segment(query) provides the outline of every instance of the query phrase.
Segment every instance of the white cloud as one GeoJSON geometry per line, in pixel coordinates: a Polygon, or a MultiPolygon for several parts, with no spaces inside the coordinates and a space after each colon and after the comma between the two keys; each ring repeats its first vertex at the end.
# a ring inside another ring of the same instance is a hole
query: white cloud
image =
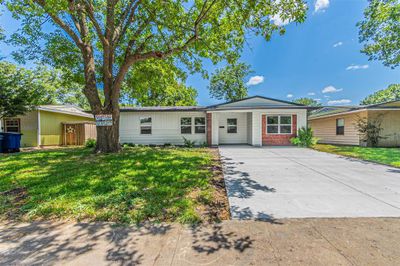
{"type": "Polygon", "coordinates": [[[292,94],[287,94],[287,98],[293,98],[294,95],[292,94]]]}
{"type": "Polygon", "coordinates": [[[348,70],[354,70],[365,69],[369,68],[369,65],[368,64],[362,65],[355,65],[353,64],[349,66],[345,69],[348,70]]]}
{"type": "Polygon", "coordinates": [[[310,96],[314,96],[316,94],[313,92],[309,92],[308,95],[310,96]]]}
{"type": "Polygon", "coordinates": [[[333,45],[334,49],[335,48],[339,46],[342,46],[343,44],[344,43],[340,41],[334,44],[333,45]]]}
{"type": "Polygon", "coordinates": [[[328,98],[327,99],[331,97],[327,95],[324,95],[324,98],[328,98]]]}
{"type": "Polygon", "coordinates": [[[317,98],[313,100],[317,101],[321,101],[321,99],[319,98],[317,98]]]}
{"type": "Polygon", "coordinates": [[[252,76],[246,84],[248,86],[258,85],[259,84],[264,82],[264,76],[252,76]]]}
{"type": "Polygon", "coordinates": [[[315,3],[314,8],[314,12],[318,12],[320,11],[322,12],[329,7],[329,0],[316,0],[315,3]]]}
{"type": "Polygon", "coordinates": [[[332,100],[328,101],[328,104],[331,105],[343,104],[347,104],[351,103],[351,100],[347,99],[342,99],[338,100],[332,100]]]}
{"type": "Polygon", "coordinates": [[[271,17],[271,21],[277,26],[284,26],[290,23],[290,20],[283,20],[279,14],[275,14],[275,15],[271,17]]]}
{"type": "Polygon", "coordinates": [[[322,93],[333,93],[342,91],[344,89],[337,89],[333,86],[330,85],[330,86],[325,87],[322,91],[322,93]]]}

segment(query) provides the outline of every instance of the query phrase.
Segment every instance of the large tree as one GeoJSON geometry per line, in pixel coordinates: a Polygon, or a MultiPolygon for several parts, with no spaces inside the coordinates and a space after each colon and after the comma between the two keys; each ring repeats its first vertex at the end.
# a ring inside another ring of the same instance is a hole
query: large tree
{"type": "Polygon", "coordinates": [[[359,36],[360,42],[364,43],[363,53],[367,54],[371,60],[381,60],[385,66],[393,68],[397,67],[400,63],[400,0],[369,0],[369,5],[364,12],[365,19],[357,24],[360,31],[359,36]]]}
{"type": "Polygon", "coordinates": [[[377,104],[389,101],[400,100],[400,84],[391,84],[385,89],[377,91],[374,93],[368,96],[360,102],[362,103],[360,104],[366,105],[373,104],[377,104]]]}
{"type": "Polygon", "coordinates": [[[242,63],[235,63],[233,64],[229,64],[222,68],[218,69],[212,74],[208,88],[211,96],[212,97],[219,100],[233,101],[242,99],[248,96],[248,89],[244,80],[252,71],[249,65],[242,63]]]}
{"type": "Polygon", "coordinates": [[[119,105],[121,90],[127,74],[132,67],[140,62],[152,59],[161,60],[172,56],[187,67],[191,71],[201,71],[203,58],[208,58],[214,63],[223,60],[233,61],[239,56],[248,34],[262,35],[268,40],[275,30],[282,32],[283,28],[272,23],[270,18],[278,16],[285,21],[302,22],[305,18],[306,4],[301,0],[239,0],[231,1],[209,0],[197,0],[193,1],[181,0],[169,1],[159,0],[5,0],[8,8],[21,23],[21,27],[11,40],[17,45],[22,45],[26,48],[20,53],[15,54],[18,59],[31,59],[40,55],[43,61],[54,66],[68,67],[78,75],[83,73],[84,85],[84,93],[88,100],[93,114],[111,114],[113,119],[112,127],[97,127],[97,152],[114,152],[119,150],[119,122],[120,114],[119,105]],[[104,93],[104,102],[99,95],[100,92],[104,93]]]}

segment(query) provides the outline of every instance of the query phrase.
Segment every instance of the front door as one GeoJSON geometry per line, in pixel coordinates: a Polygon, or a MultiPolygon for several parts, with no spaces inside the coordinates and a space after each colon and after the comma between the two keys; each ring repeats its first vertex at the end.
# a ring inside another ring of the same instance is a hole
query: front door
{"type": "Polygon", "coordinates": [[[66,135],[66,145],[78,145],[77,140],[77,125],[66,125],[65,133],[66,135]]]}

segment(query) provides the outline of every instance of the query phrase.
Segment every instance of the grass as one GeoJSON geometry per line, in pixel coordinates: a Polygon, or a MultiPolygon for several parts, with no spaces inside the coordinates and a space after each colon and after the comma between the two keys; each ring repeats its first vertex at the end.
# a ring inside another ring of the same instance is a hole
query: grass
{"type": "Polygon", "coordinates": [[[396,167],[400,167],[400,148],[375,148],[369,147],[347,146],[341,146],[322,144],[316,144],[313,148],[319,151],[327,152],[360,159],[371,161],[388,165],[396,167]]]}
{"type": "MultiPolygon", "coordinates": [[[[216,162],[215,154],[209,149],[160,148],[135,147],[125,148],[118,154],[93,154],[91,150],[86,148],[77,148],[46,150],[0,156],[0,218],[5,219],[33,220],[40,219],[61,219],[99,221],[110,221],[122,223],[130,223],[176,221],[183,223],[197,223],[211,218],[208,210],[215,205],[215,196],[218,192],[212,181],[216,162]]],[[[226,207],[222,202],[219,206],[226,207]]]]}

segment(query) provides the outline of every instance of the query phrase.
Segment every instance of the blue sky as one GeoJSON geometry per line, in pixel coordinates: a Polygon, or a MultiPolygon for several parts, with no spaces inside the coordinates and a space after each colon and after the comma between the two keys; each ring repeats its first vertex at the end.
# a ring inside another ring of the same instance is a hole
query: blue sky
{"type": "MultiPolygon", "coordinates": [[[[336,104],[345,105],[357,104],[366,96],[393,83],[400,83],[400,68],[393,70],[384,66],[378,61],[368,61],[368,57],[360,52],[362,46],[358,41],[358,30],[355,23],[363,19],[363,11],[367,5],[367,0],[308,0],[309,9],[306,21],[301,24],[290,23],[286,27],[286,34],[282,36],[275,34],[269,43],[262,38],[253,37],[248,41],[250,45],[245,48],[241,61],[248,63],[254,69],[252,84],[260,82],[256,85],[249,86],[249,95],[259,95],[286,100],[291,100],[302,97],[309,97],[320,100],[324,105],[332,105],[336,104]]],[[[190,75],[186,83],[198,89],[198,103],[206,106],[220,101],[210,98],[207,88],[208,81],[203,79],[198,75],[190,75]]],[[[6,11],[0,18],[0,23],[5,29],[7,34],[11,33],[17,28],[17,23],[13,22],[6,11]]],[[[0,55],[5,56],[7,60],[11,60],[9,54],[13,48],[0,43],[0,55]]],[[[216,67],[210,64],[204,64],[211,73],[216,67]]]]}

